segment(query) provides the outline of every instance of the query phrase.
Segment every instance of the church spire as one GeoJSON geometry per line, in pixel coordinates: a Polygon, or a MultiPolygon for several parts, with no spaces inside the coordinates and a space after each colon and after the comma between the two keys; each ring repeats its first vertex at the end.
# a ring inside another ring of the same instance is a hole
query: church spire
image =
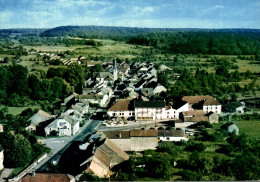
{"type": "Polygon", "coordinates": [[[118,75],[117,67],[116,60],[114,60],[113,69],[113,75],[114,79],[112,80],[116,81],[117,79],[117,73],[118,75]]]}

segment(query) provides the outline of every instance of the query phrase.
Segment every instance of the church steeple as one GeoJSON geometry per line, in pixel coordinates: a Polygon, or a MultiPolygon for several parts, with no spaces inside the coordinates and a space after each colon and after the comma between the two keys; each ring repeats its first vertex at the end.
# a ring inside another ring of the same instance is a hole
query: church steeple
{"type": "Polygon", "coordinates": [[[114,60],[113,69],[113,77],[114,77],[113,81],[116,81],[117,79],[118,74],[117,76],[118,72],[117,67],[116,60],[114,60]]]}

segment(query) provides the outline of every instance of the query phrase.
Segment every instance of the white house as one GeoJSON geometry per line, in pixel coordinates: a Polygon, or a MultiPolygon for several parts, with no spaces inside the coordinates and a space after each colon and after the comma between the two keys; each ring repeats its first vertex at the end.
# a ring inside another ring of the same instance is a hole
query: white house
{"type": "Polygon", "coordinates": [[[132,117],[134,117],[135,113],[133,107],[133,103],[132,99],[120,99],[111,107],[110,107],[108,111],[108,115],[111,117],[122,118],[126,119],[132,117]]]}
{"type": "Polygon", "coordinates": [[[4,167],[3,163],[4,159],[4,151],[0,143],[0,172],[4,167]]]}
{"type": "Polygon", "coordinates": [[[188,141],[188,138],[186,138],[183,130],[169,129],[171,130],[158,130],[158,137],[160,141],[172,141],[177,142],[184,141],[188,141]]]}
{"type": "Polygon", "coordinates": [[[154,89],[153,91],[154,95],[159,94],[162,92],[166,92],[167,90],[165,87],[160,84],[158,84],[154,89]]]}
{"type": "Polygon", "coordinates": [[[179,101],[181,102],[177,102],[175,103],[171,106],[167,106],[165,107],[166,117],[168,118],[175,119],[179,119],[179,117],[180,113],[184,111],[188,111],[189,110],[189,106],[187,102],[179,101]]]}
{"type": "Polygon", "coordinates": [[[79,128],[79,120],[75,120],[68,116],[62,114],[59,118],[55,120],[47,126],[45,128],[45,132],[46,136],[50,135],[52,131],[56,131],[57,132],[59,136],[72,136],[76,134],[78,132],[79,128]]]}
{"type": "Polygon", "coordinates": [[[107,95],[102,95],[93,94],[89,95],[78,95],[77,98],[80,102],[88,102],[92,104],[97,104],[102,107],[106,104],[109,98],[110,97],[106,94],[107,95]]]}
{"type": "Polygon", "coordinates": [[[222,110],[222,106],[214,97],[210,96],[185,96],[181,99],[184,101],[188,102],[191,108],[192,107],[194,109],[201,109],[206,113],[213,112],[217,114],[221,114],[222,110]]]}
{"type": "Polygon", "coordinates": [[[135,114],[135,119],[138,120],[155,120],[164,119],[166,118],[165,113],[165,105],[164,101],[136,101],[134,102],[135,114]]]}
{"type": "Polygon", "coordinates": [[[236,113],[243,114],[244,112],[245,107],[245,103],[243,102],[231,102],[223,106],[224,107],[223,111],[224,109],[224,112],[231,113],[236,113]]]}
{"type": "Polygon", "coordinates": [[[153,129],[148,129],[150,130],[141,130],[121,131],[109,131],[105,133],[106,137],[108,138],[114,143],[122,149],[126,151],[138,151],[151,150],[155,150],[158,146],[158,142],[157,135],[158,137],[157,131],[153,129]]]}

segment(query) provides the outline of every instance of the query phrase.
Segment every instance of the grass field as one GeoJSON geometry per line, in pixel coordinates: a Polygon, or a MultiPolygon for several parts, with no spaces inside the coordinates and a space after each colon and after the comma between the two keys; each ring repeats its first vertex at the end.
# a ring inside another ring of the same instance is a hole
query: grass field
{"type": "MultiPolygon", "coordinates": [[[[30,106],[26,107],[7,107],[8,109],[8,114],[16,115],[20,114],[23,110],[30,108],[35,109],[40,109],[40,106],[39,106],[35,105],[37,106],[32,106],[28,107],[30,106]]],[[[1,109],[5,106],[0,106],[0,110],[1,109]]]]}
{"type": "Polygon", "coordinates": [[[252,138],[255,138],[259,140],[260,138],[260,120],[256,120],[248,121],[244,120],[246,121],[231,121],[234,123],[238,126],[240,134],[243,133],[247,135],[252,138]]]}

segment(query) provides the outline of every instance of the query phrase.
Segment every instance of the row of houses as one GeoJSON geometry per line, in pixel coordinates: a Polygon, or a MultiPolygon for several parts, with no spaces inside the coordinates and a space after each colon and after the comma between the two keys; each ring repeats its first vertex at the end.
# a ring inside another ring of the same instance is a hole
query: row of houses
{"type": "MultiPolygon", "coordinates": [[[[52,134],[60,136],[72,136],[76,134],[79,130],[80,126],[80,123],[83,119],[84,114],[88,113],[89,104],[85,102],[75,102],[77,103],[72,104],[69,109],[64,111],[60,114],[56,115],[52,115],[42,110],[40,110],[32,116],[29,119],[30,123],[25,129],[30,132],[42,129],[43,127],[45,135],[47,136],[52,134]]],[[[70,96],[71,98],[69,99],[74,99],[70,96]]]]}
{"type": "Polygon", "coordinates": [[[186,96],[182,98],[182,101],[176,103],[171,106],[166,106],[164,101],[160,100],[154,101],[156,100],[150,101],[144,101],[136,99],[118,99],[117,102],[108,109],[108,115],[115,118],[122,119],[127,119],[131,118],[137,120],[153,120],[176,119],[182,119],[187,122],[191,122],[200,121],[210,121],[213,123],[218,123],[218,115],[221,114],[221,105],[216,99],[211,96],[186,96]]]}

